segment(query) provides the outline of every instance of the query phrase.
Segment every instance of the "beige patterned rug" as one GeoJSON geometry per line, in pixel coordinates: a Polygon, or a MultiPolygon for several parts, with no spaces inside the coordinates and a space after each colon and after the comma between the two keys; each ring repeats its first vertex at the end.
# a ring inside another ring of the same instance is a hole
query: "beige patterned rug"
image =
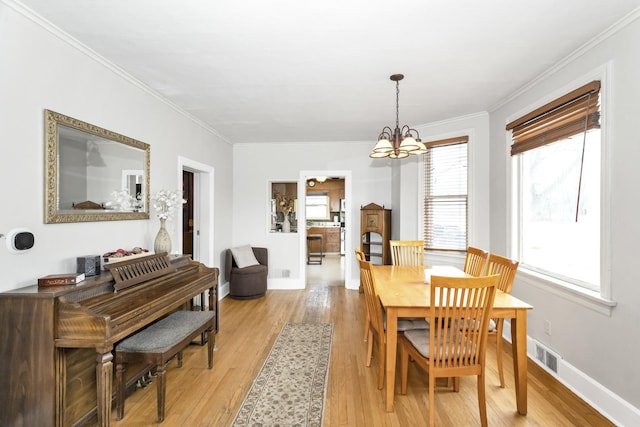
{"type": "Polygon", "coordinates": [[[321,323],[286,323],[283,328],[233,422],[232,426],[282,426],[307,426],[322,427],[322,421],[331,348],[333,325],[321,323]]]}

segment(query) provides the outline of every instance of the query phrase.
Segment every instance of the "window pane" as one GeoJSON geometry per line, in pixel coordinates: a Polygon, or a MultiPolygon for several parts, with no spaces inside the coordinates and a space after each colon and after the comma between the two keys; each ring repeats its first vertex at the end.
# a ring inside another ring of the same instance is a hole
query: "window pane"
{"type": "Polygon", "coordinates": [[[467,194],[467,144],[458,144],[430,149],[428,153],[430,166],[429,183],[429,196],[444,196],[454,194],[467,194]]]}
{"type": "Polygon", "coordinates": [[[449,198],[431,199],[426,205],[425,214],[429,216],[428,227],[429,231],[425,240],[427,248],[445,249],[462,250],[466,249],[467,243],[466,235],[467,215],[467,201],[466,197],[451,197],[449,198]]]}
{"type": "Polygon", "coordinates": [[[326,195],[312,195],[306,196],[306,219],[320,219],[324,220],[329,219],[329,196],[325,194],[326,195]]]}
{"type": "Polygon", "coordinates": [[[467,244],[467,183],[468,179],[467,156],[467,142],[449,145],[442,145],[429,148],[424,157],[425,164],[424,177],[424,232],[425,248],[432,249],[466,250],[467,244]]]}
{"type": "Polygon", "coordinates": [[[533,268],[593,289],[599,289],[600,273],[600,130],[595,130],[588,133],[585,149],[578,213],[576,222],[576,208],[578,201],[583,134],[529,151],[522,154],[521,185],[521,263],[533,268]]]}

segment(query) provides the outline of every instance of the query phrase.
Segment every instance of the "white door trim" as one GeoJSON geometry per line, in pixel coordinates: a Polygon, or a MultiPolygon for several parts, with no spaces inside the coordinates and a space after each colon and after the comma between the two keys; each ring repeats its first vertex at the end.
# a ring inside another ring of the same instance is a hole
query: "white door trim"
{"type": "MultiPolygon", "coordinates": [[[[214,203],[213,191],[214,187],[214,167],[180,156],[178,158],[178,182],[182,183],[182,174],[184,170],[194,173],[194,253],[193,255],[194,259],[199,261],[210,267],[214,267],[214,203]]],[[[177,217],[177,222],[182,225],[182,210],[179,210],[177,217]]],[[[182,247],[182,232],[179,236],[178,247],[182,247]]]]}

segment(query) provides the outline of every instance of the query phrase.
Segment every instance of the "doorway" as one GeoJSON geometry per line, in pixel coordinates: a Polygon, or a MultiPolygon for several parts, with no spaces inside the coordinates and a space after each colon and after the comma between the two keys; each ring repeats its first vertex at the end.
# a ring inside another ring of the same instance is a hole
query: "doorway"
{"type": "Polygon", "coordinates": [[[180,213],[181,217],[176,219],[181,225],[180,241],[177,246],[182,248],[183,253],[191,253],[193,260],[198,261],[210,267],[216,266],[213,255],[214,205],[213,191],[214,185],[214,170],[211,166],[185,158],[178,157],[178,178],[183,190],[183,196],[187,202],[183,205],[183,209],[180,213]]]}
{"type": "Polygon", "coordinates": [[[305,224],[305,229],[299,227],[299,231],[306,230],[300,234],[301,271],[305,280],[305,287],[347,286],[351,268],[350,263],[352,258],[349,252],[350,221],[349,212],[349,202],[351,180],[350,171],[302,171],[299,186],[299,199],[302,205],[298,208],[300,224],[305,224]],[[322,240],[307,240],[307,236],[312,234],[322,236],[322,240]],[[308,262],[308,247],[315,256],[308,262]],[[318,257],[321,252],[323,257],[318,257]],[[315,261],[321,258],[321,262],[315,261]]]}
{"type": "Polygon", "coordinates": [[[182,247],[182,254],[191,254],[193,260],[194,248],[194,178],[194,173],[183,169],[183,179],[182,181],[183,197],[186,201],[183,205],[182,216],[182,232],[183,236],[182,247]]]}

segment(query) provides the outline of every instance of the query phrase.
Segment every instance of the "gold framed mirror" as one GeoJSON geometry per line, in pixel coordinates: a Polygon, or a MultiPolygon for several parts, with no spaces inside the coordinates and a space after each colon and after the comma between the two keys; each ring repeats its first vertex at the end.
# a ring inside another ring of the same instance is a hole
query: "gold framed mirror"
{"type": "Polygon", "coordinates": [[[59,113],[45,109],[45,223],[60,223],[149,219],[150,145],[145,143],[59,113]]]}

